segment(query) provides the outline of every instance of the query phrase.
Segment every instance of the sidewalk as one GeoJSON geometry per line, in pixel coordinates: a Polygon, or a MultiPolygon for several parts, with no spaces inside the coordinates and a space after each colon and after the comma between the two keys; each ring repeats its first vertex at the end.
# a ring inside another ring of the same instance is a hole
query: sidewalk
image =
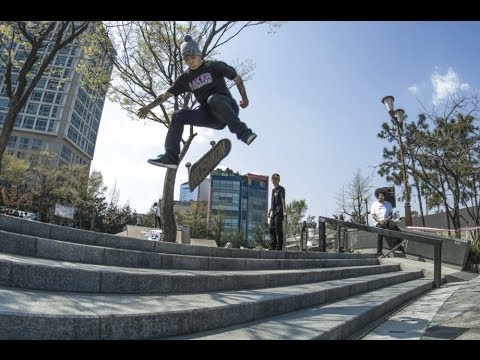
{"type": "Polygon", "coordinates": [[[480,340],[480,275],[469,281],[463,282],[448,283],[424,296],[400,311],[362,338],[362,340],[480,340]]]}

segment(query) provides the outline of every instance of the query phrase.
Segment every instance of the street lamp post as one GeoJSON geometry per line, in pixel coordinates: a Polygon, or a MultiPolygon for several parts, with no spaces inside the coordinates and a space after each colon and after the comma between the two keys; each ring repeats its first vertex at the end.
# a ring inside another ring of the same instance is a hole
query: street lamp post
{"type": "Polygon", "coordinates": [[[405,114],[403,109],[394,109],[394,96],[385,96],[382,100],[382,102],[385,106],[391,118],[395,124],[397,128],[397,138],[399,143],[400,149],[400,156],[402,164],[403,179],[404,185],[405,211],[405,226],[412,226],[412,220],[410,202],[410,197],[407,178],[407,170],[404,155],[404,150],[403,146],[402,135],[403,123],[405,114]]]}

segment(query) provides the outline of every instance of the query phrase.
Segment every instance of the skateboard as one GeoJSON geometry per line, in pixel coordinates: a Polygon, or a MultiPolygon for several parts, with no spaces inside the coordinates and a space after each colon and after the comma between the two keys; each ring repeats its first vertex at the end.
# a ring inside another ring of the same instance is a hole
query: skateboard
{"type": "Polygon", "coordinates": [[[222,139],[215,144],[214,140],[211,142],[212,148],[204,155],[197,161],[192,165],[189,163],[185,164],[189,170],[188,172],[189,177],[188,181],[190,193],[208,176],[229,153],[231,149],[231,141],[228,139],[222,139]]]}

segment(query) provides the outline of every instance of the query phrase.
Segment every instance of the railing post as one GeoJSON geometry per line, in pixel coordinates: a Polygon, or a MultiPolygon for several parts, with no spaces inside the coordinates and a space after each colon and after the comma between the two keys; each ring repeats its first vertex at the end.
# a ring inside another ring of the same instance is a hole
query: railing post
{"type": "Polygon", "coordinates": [[[442,243],[435,243],[434,246],[434,284],[435,288],[439,288],[441,285],[441,251],[442,243]]]}
{"type": "Polygon", "coordinates": [[[335,252],[340,252],[340,245],[341,229],[342,229],[340,225],[337,224],[336,234],[335,239],[335,252]]]}
{"type": "Polygon", "coordinates": [[[301,228],[301,251],[303,251],[307,249],[307,245],[308,233],[307,225],[306,221],[304,221],[301,228]]]}
{"type": "Polygon", "coordinates": [[[326,252],[326,228],[325,219],[321,217],[319,217],[319,225],[318,229],[319,241],[319,250],[322,252],[326,252]]]}

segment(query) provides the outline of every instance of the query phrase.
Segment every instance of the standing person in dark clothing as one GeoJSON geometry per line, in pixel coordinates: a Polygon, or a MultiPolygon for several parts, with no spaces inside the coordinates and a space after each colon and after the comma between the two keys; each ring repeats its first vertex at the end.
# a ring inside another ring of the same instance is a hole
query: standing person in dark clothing
{"type": "Polygon", "coordinates": [[[153,159],[149,159],[148,163],[158,166],[176,169],[179,163],[180,145],[185,124],[200,127],[205,127],[220,130],[227,126],[232,133],[236,134],[237,138],[248,145],[258,136],[239,119],[239,107],[246,108],[249,102],[243,81],[234,68],[222,61],[204,60],[198,45],[190,35],[186,35],[181,46],[182,56],[188,67],[174,82],[172,86],[148,105],[140,109],[137,114],[139,118],[143,119],[147,116],[151,109],[172,97],[191,91],[200,105],[198,109],[191,110],[183,109],[177,111],[171,116],[171,121],[165,141],[165,153],[153,159]],[[242,99],[238,105],[226,85],[225,78],[232,80],[236,85],[242,99]]]}
{"type": "Polygon", "coordinates": [[[271,202],[271,206],[268,212],[268,216],[270,219],[270,225],[269,230],[271,242],[270,247],[271,250],[283,250],[283,220],[286,215],[285,194],[285,188],[279,185],[280,179],[279,174],[275,173],[272,176],[272,182],[274,186],[272,190],[271,202]]]}

